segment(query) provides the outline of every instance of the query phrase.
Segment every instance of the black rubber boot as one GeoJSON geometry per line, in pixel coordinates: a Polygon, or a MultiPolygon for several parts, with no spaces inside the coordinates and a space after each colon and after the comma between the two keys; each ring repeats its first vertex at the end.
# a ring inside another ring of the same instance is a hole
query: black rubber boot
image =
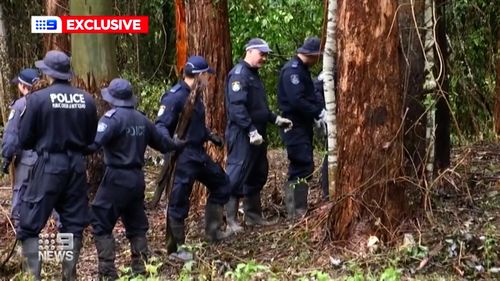
{"type": "Polygon", "coordinates": [[[106,280],[112,281],[118,279],[118,276],[115,265],[115,238],[111,235],[103,235],[101,236],[94,236],[94,242],[96,247],[98,258],[98,272],[99,280],[103,281],[106,280]]]}
{"type": "Polygon", "coordinates": [[[74,237],[73,240],[73,250],[69,252],[73,252],[72,258],[69,258],[66,254],[62,262],[62,280],[65,281],[73,281],[77,279],[77,275],[76,268],[79,258],[80,252],[80,250],[82,246],[82,240],[83,239],[74,237]]]}
{"type": "Polygon", "coordinates": [[[225,205],[226,215],[227,228],[233,233],[238,233],[243,231],[243,227],[241,225],[238,221],[237,217],[239,205],[239,199],[236,197],[231,197],[227,204],[225,205]]]}
{"type": "Polygon", "coordinates": [[[144,236],[137,236],[129,239],[131,248],[131,265],[133,274],[140,275],[146,275],[145,263],[148,261],[150,254],[146,237],[144,236]]]}
{"type": "Polygon", "coordinates": [[[222,231],[221,229],[223,225],[223,209],[222,205],[215,204],[207,202],[205,209],[205,230],[206,238],[208,242],[216,242],[224,239],[230,236],[233,233],[230,231],[222,231]]]}
{"type": "Polygon", "coordinates": [[[28,238],[22,242],[22,253],[24,257],[23,267],[23,271],[29,273],[37,281],[41,280],[41,262],[39,258],[39,238],[28,238]]]}
{"type": "Polygon", "coordinates": [[[296,184],[294,191],[295,211],[297,216],[303,216],[307,212],[308,204],[307,205],[308,197],[308,184],[304,182],[303,182],[296,184]]]}
{"type": "Polygon", "coordinates": [[[185,262],[193,260],[193,255],[183,247],[185,240],[185,227],[184,222],[168,217],[168,226],[170,229],[170,233],[173,241],[171,243],[176,243],[176,251],[171,253],[170,256],[171,258],[179,260],[185,262]]]}
{"type": "Polygon", "coordinates": [[[258,193],[253,195],[244,197],[244,199],[245,223],[250,226],[265,226],[275,224],[275,222],[271,222],[266,220],[262,217],[262,213],[261,200],[260,193],[258,193]]]}

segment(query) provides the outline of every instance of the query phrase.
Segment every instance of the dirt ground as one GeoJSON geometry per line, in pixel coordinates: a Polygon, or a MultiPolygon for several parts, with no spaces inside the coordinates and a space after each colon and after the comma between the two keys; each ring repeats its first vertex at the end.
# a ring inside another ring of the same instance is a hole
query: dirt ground
{"type": "MultiPolygon", "coordinates": [[[[432,193],[432,212],[423,212],[407,222],[398,237],[397,243],[386,245],[380,241],[369,248],[373,251],[365,253],[354,252],[340,247],[326,239],[326,223],[328,212],[333,203],[322,201],[317,176],[313,180],[310,199],[311,207],[306,217],[296,223],[286,222],[281,187],[285,180],[287,165],[285,153],[281,150],[274,150],[269,153],[270,171],[263,198],[265,216],[278,221],[276,225],[263,228],[247,228],[245,232],[216,245],[208,245],[203,242],[203,208],[192,208],[188,222],[187,242],[195,255],[195,262],[184,264],[168,259],[164,242],[165,232],[165,201],[157,209],[147,211],[150,221],[149,241],[151,249],[157,260],[147,267],[154,277],[147,280],[500,280],[500,146],[489,144],[477,144],[469,147],[463,147],[454,151],[452,169],[440,181],[444,187],[434,189],[432,193]]],[[[7,217],[10,206],[10,190],[0,190],[0,264],[12,246],[14,236],[7,217]]],[[[97,280],[97,258],[88,228],[78,269],[80,280],[97,280]]],[[[130,253],[121,222],[115,229],[115,237],[118,243],[116,264],[118,268],[127,267],[130,253]]],[[[24,280],[17,275],[20,270],[20,259],[15,255],[0,271],[0,280],[24,280]]],[[[60,265],[45,263],[44,270],[46,280],[59,280],[60,265]]],[[[152,197],[154,179],[160,167],[149,166],[147,170],[148,186],[147,199],[152,197]]],[[[55,232],[53,221],[44,231],[55,232]]]]}

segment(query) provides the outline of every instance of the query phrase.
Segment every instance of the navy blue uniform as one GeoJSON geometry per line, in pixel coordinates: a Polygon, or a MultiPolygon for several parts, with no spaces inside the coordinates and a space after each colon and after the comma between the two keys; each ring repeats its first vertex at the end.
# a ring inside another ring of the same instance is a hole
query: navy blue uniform
{"type": "Polygon", "coordinates": [[[292,120],[294,125],[292,129],[286,133],[282,133],[283,140],[287,147],[287,152],[290,163],[288,173],[288,180],[293,181],[302,178],[306,178],[310,177],[314,169],[313,156],[313,133],[314,119],[318,117],[323,109],[324,104],[316,97],[314,86],[309,68],[298,57],[294,57],[282,68],[279,79],[278,98],[279,108],[283,112],[283,116],[292,120]]]}
{"type": "Polygon", "coordinates": [[[270,122],[274,123],[277,117],[269,108],[268,102],[264,87],[258,73],[258,68],[252,68],[249,64],[242,60],[229,72],[225,91],[226,95],[225,99],[228,116],[228,121],[226,131],[226,138],[228,146],[227,166],[226,169],[230,179],[231,185],[232,195],[236,197],[250,196],[259,193],[262,189],[267,180],[268,172],[267,145],[265,142],[259,145],[251,145],[249,140],[248,133],[256,129],[265,141],[267,137],[267,123],[270,122]]]}
{"type": "Polygon", "coordinates": [[[121,216],[126,229],[126,236],[130,238],[136,236],[144,236],[148,229],[148,222],[144,208],[144,196],[145,184],[143,171],[145,150],[148,145],[164,154],[172,149],[172,141],[158,132],[153,124],[143,114],[131,107],[117,107],[105,113],[99,122],[96,137],[92,148],[103,147],[106,170],[100,186],[91,207],[93,231],[95,235],[102,235],[111,234],[117,220],[121,216]]]}
{"type": "MultiPolygon", "coordinates": [[[[327,199],[329,195],[328,182],[328,155],[324,155],[321,171],[320,184],[322,189],[323,197],[323,198],[327,199]]],[[[323,79],[319,79],[319,77],[318,77],[312,82],[314,83],[315,93],[316,97],[323,107],[325,107],[324,90],[324,86],[323,79]]],[[[328,143],[326,139],[325,141],[325,145],[326,150],[328,147],[328,143]]]]}
{"type": "Polygon", "coordinates": [[[33,168],[32,175],[22,200],[20,230],[17,237],[21,240],[37,237],[40,231],[44,226],[54,207],[59,214],[62,225],[61,232],[72,233],[78,238],[82,236],[82,231],[88,223],[87,189],[86,185],[85,162],[82,152],[86,146],[92,143],[95,135],[97,123],[96,108],[93,98],[87,93],[82,90],[72,87],[67,81],[56,80],[51,86],[33,93],[27,97],[26,111],[22,113],[19,132],[19,138],[22,149],[34,149],[39,156],[33,168]]]}
{"type": "MultiPolygon", "coordinates": [[[[201,96],[197,97],[192,114],[184,139],[187,145],[180,154],[177,160],[173,186],[170,195],[168,209],[168,215],[177,220],[183,221],[188,215],[190,203],[189,199],[194,181],[197,180],[204,184],[209,190],[208,202],[216,204],[225,204],[229,199],[230,190],[228,177],[222,168],[211,159],[207,154],[203,146],[204,142],[208,139],[209,132],[205,125],[205,108],[201,96]]],[[[156,126],[162,135],[166,133],[173,135],[178,122],[179,116],[183,109],[190,92],[190,87],[183,81],[181,81],[169,91],[164,94],[161,99],[161,104],[156,123],[156,126]]]]}
{"type": "Polygon", "coordinates": [[[11,215],[17,231],[19,226],[21,199],[27,186],[29,174],[37,158],[37,154],[32,150],[22,150],[20,146],[18,132],[19,134],[19,128],[20,116],[26,105],[26,97],[23,96],[11,104],[11,109],[6,127],[5,127],[2,145],[2,156],[6,162],[11,162],[15,157],[15,172],[12,199],[12,208],[11,215]]]}

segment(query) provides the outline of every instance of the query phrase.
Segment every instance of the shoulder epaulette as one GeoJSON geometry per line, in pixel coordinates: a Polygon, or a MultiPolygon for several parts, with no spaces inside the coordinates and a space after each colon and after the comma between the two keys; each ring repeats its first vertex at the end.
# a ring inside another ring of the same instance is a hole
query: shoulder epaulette
{"type": "Polygon", "coordinates": [[[114,108],[108,111],[104,114],[105,117],[110,118],[115,114],[117,110],[114,108]]]}
{"type": "Polygon", "coordinates": [[[293,62],[292,60],[291,67],[293,68],[297,68],[299,64],[300,63],[296,60],[294,60],[293,62]]]}
{"type": "Polygon", "coordinates": [[[178,91],[181,87],[181,86],[180,84],[176,84],[174,87],[169,90],[169,93],[174,93],[178,91]]]}
{"type": "Polygon", "coordinates": [[[235,74],[240,74],[242,70],[243,66],[240,64],[238,64],[235,69],[235,74]]]}

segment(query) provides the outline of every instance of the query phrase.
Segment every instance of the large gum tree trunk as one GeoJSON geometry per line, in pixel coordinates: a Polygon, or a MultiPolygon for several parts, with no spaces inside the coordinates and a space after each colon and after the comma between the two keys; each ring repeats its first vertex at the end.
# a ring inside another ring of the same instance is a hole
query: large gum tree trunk
{"type": "MultiPolygon", "coordinates": [[[[59,50],[64,52],[68,54],[71,52],[70,41],[70,35],[61,33],[61,34],[48,33],[44,35],[44,48],[45,52],[52,50],[59,50]]],[[[69,4],[68,0],[46,0],[45,5],[46,15],[53,16],[64,16],[69,14],[69,4]]]]}
{"type": "MultiPolygon", "coordinates": [[[[75,76],[73,83],[78,87],[84,89],[93,95],[96,101],[99,117],[110,107],[102,100],[100,93],[100,89],[109,83],[110,80],[117,77],[116,48],[114,35],[110,34],[73,34],[71,37],[72,65],[75,76]]],[[[113,1],[109,0],[91,0],[81,1],[71,0],[70,5],[70,15],[113,15],[113,1]]],[[[94,194],[98,187],[103,174],[104,167],[101,154],[95,154],[88,159],[87,175],[92,194],[94,194]]]]}
{"type": "Polygon", "coordinates": [[[335,240],[348,240],[354,243],[361,242],[369,235],[386,236],[397,226],[405,212],[405,197],[404,190],[398,180],[402,173],[402,102],[399,60],[399,42],[397,25],[392,25],[397,6],[394,1],[356,1],[340,0],[338,7],[338,44],[339,54],[338,67],[339,79],[338,92],[339,99],[338,116],[338,177],[334,197],[337,202],[331,211],[329,222],[335,240]]]}
{"type": "MultiPolygon", "coordinates": [[[[208,91],[205,91],[203,98],[206,106],[206,123],[207,127],[222,137],[224,136],[226,121],[226,116],[224,102],[224,93],[225,81],[228,73],[232,66],[231,57],[231,44],[230,40],[228,10],[227,0],[212,1],[210,0],[188,0],[186,3],[186,23],[188,27],[188,49],[190,55],[200,55],[205,57],[211,67],[215,69],[217,75],[212,75],[209,81],[208,91]]],[[[225,150],[216,147],[209,143],[207,147],[209,156],[217,162],[223,165],[225,156],[225,150]]],[[[192,198],[193,206],[199,205],[199,203],[204,202],[204,189],[196,188],[192,198]]]]}

